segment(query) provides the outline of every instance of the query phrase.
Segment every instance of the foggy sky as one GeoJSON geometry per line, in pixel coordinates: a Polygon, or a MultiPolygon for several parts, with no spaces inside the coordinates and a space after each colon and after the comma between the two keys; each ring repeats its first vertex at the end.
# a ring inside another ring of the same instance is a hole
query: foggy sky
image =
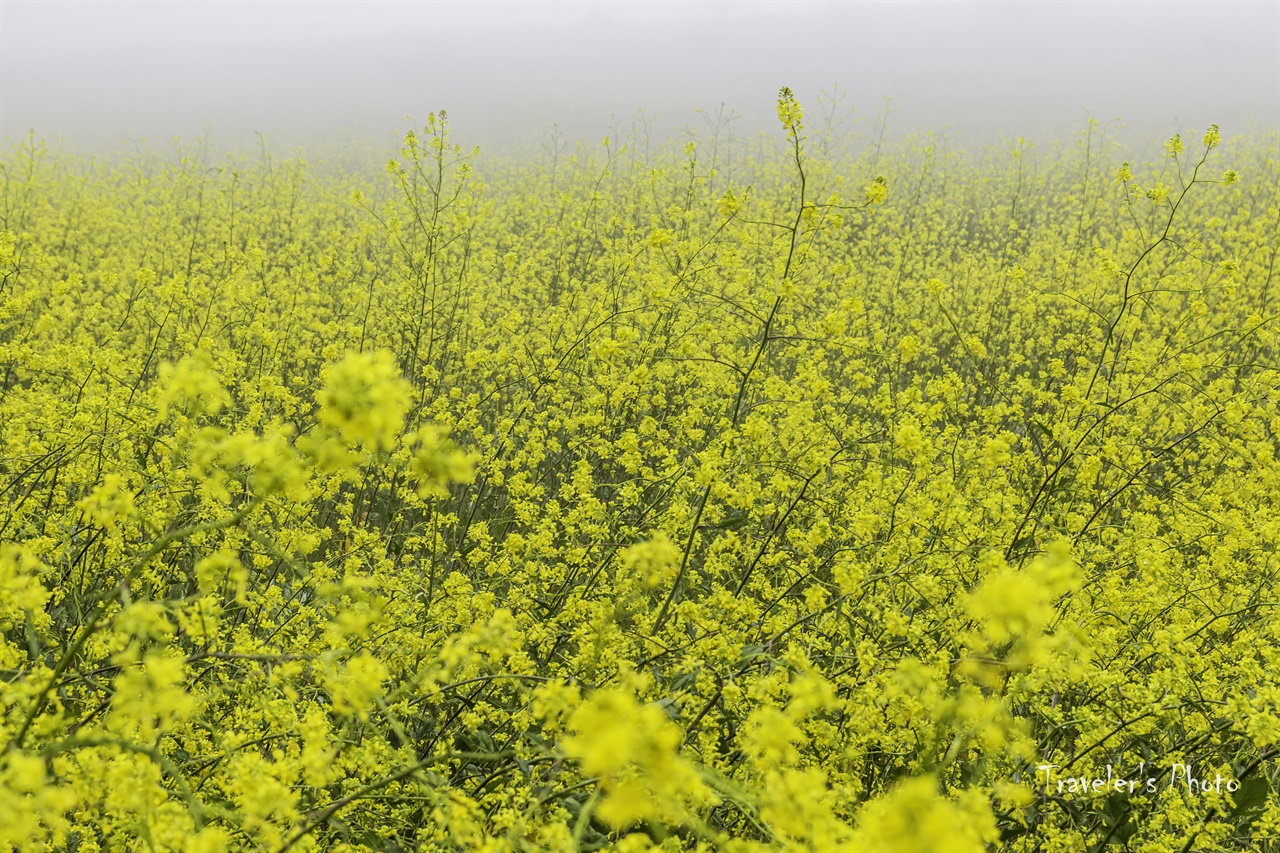
{"type": "Polygon", "coordinates": [[[544,135],[555,121],[565,137],[597,141],[614,127],[630,128],[639,108],[652,118],[654,135],[705,121],[694,109],[713,112],[723,104],[741,116],[735,126],[741,134],[771,125],[777,87],[788,84],[812,114],[818,93],[837,84],[849,93],[844,105],[868,123],[891,97],[890,134],[945,127],[964,140],[1067,132],[1091,116],[1158,135],[1219,122],[1225,133],[1280,127],[1280,0],[1197,2],[691,2],[489,2],[78,2],[74,0],[0,0],[0,140],[35,134],[74,146],[113,150],[127,137],[162,142],[175,135],[192,138],[208,125],[218,140],[242,145],[258,130],[277,145],[340,135],[384,139],[446,107],[459,141],[495,149],[544,135]]]}

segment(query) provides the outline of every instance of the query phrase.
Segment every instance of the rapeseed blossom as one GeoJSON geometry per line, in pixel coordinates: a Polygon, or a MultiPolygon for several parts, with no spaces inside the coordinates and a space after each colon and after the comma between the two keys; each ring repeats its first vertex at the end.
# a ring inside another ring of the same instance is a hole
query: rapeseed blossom
{"type": "Polygon", "coordinates": [[[199,350],[174,363],[161,364],[159,375],[160,393],[158,403],[159,412],[162,419],[171,408],[181,410],[190,416],[215,415],[230,401],[230,397],[213,368],[213,359],[207,351],[199,350]]]}
{"type": "Polygon", "coordinates": [[[1027,144],[981,157],[915,138],[857,155],[786,88],[777,97],[778,145],[746,145],[725,126],[651,148],[642,128],[598,148],[553,145],[539,162],[496,161],[453,144],[443,111],[405,135],[386,173],[336,176],[302,162],[190,152],[111,165],[47,152],[32,138],[0,157],[7,177],[0,271],[0,849],[610,850],[1086,849],[1121,843],[1151,851],[1265,848],[1280,822],[1272,755],[1280,728],[1274,551],[1280,541],[1271,249],[1277,229],[1275,148],[1268,136],[1224,141],[1214,125],[1191,160],[1180,137],[1129,164],[1095,122],[1070,143],[1032,158],[1027,144]],[[1224,782],[1224,792],[1166,783],[1149,796],[1083,793],[1094,781],[1161,773],[1172,763],[1224,782]]]}
{"type": "Polygon", "coordinates": [[[937,779],[927,775],[904,781],[889,795],[868,807],[859,821],[853,841],[846,850],[889,850],[926,852],[941,849],[957,851],[983,851],[1000,836],[988,804],[976,796],[964,795],[955,802],[939,794],[937,779]]]}
{"type": "Polygon", "coordinates": [[[655,704],[640,705],[626,690],[600,691],[574,711],[567,723],[572,735],[562,743],[566,752],[578,759],[584,773],[600,777],[606,794],[596,811],[601,819],[618,828],[646,820],[681,821],[689,809],[715,804],[719,799],[699,776],[694,766],[678,754],[682,734],[655,704]]]}
{"type": "Polygon", "coordinates": [[[410,404],[409,397],[410,387],[396,369],[393,355],[385,350],[374,353],[351,353],[333,365],[326,373],[324,386],[317,396],[319,407],[317,419],[321,424],[337,431],[348,443],[374,451],[386,451],[394,447],[404,427],[404,420],[410,404]]]}

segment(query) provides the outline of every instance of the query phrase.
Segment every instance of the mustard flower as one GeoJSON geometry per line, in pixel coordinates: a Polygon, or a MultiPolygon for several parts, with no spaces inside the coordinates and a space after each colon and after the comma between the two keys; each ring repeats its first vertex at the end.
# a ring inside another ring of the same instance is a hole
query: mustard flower
{"type": "Polygon", "coordinates": [[[374,451],[384,451],[393,448],[404,426],[404,419],[410,405],[410,387],[396,368],[393,355],[385,350],[374,353],[351,353],[325,371],[325,384],[317,398],[320,408],[317,418],[321,424],[334,429],[349,443],[374,451]]]}
{"type": "Polygon", "coordinates": [[[937,777],[926,775],[903,781],[888,794],[868,804],[859,816],[852,849],[874,850],[919,851],[947,850],[959,853],[984,851],[999,838],[999,833],[988,803],[976,790],[952,799],[939,793],[937,777]]]}
{"type": "Polygon", "coordinates": [[[120,521],[128,519],[134,512],[134,497],[131,491],[125,487],[122,475],[115,473],[105,475],[102,483],[86,497],[77,502],[76,506],[98,526],[111,530],[115,529],[120,521]]]}
{"type": "Polygon", "coordinates": [[[325,676],[325,684],[336,712],[343,714],[353,714],[360,719],[367,719],[376,698],[380,695],[383,683],[389,672],[383,662],[368,652],[361,652],[344,662],[328,669],[325,676]]]}
{"type": "Polygon", "coordinates": [[[887,179],[883,176],[876,176],[872,183],[865,187],[865,200],[867,204],[882,204],[886,201],[888,193],[888,184],[887,179]]]}
{"type": "Polygon", "coordinates": [[[197,351],[174,363],[163,363],[159,370],[160,395],[158,400],[159,412],[161,419],[171,409],[177,408],[192,417],[216,414],[230,401],[230,397],[213,368],[212,357],[206,351],[197,351]]]}

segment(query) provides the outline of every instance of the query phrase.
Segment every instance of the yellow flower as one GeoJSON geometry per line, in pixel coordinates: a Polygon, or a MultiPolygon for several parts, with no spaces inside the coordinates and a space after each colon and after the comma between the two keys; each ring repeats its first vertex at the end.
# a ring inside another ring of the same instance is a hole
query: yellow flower
{"type": "Polygon", "coordinates": [[[795,98],[793,92],[787,87],[783,87],[779,93],[776,110],[780,122],[787,131],[789,136],[793,138],[802,128],[802,122],[804,115],[803,109],[795,98]]]}
{"type": "Polygon", "coordinates": [[[669,229],[657,228],[652,231],[647,239],[647,243],[650,247],[657,248],[662,248],[671,245],[674,241],[674,236],[669,229]]]}
{"type": "Polygon", "coordinates": [[[855,839],[848,850],[891,850],[903,853],[925,853],[944,850],[956,853],[982,853],[1000,837],[989,805],[979,792],[968,792],[954,799],[939,794],[937,779],[929,774],[902,782],[889,793],[864,807],[857,823],[855,839]]]}
{"type": "Polygon", "coordinates": [[[569,719],[569,729],[575,733],[562,743],[566,753],[578,760],[585,774],[600,777],[607,795],[597,811],[601,819],[618,828],[646,819],[679,820],[690,806],[716,803],[718,799],[702,780],[691,763],[677,755],[683,734],[657,703],[641,705],[629,691],[613,688],[598,691],[576,709],[569,719]]]}
{"type": "Polygon", "coordinates": [[[1018,644],[1010,664],[1014,666],[1025,666],[1040,636],[1055,618],[1055,605],[1059,597],[1076,588],[1080,581],[1080,569],[1070,557],[1070,545],[1064,542],[1056,542],[1021,572],[1008,566],[997,556],[999,567],[968,598],[968,610],[971,616],[980,622],[986,640],[995,648],[1014,642],[1018,644]]]}
{"type": "Polygon", "coordinates": [[[744,752],[762,767],[774,767],[792,763],[799,757],[795,744],[804,736],[791,717],[776,707],[763,706],[754,709],[748,717],[743,746],[744,752]]]}
{"type": "Polygon", "coordinates": [[[996,468],[1008,464],[1011,459],[1010,446],[1007,442],[999,438],[994,438],[987,441],[984,448],[982,460],[984,466],[988,468],[996,468]]]}
{"type": "Polygon", "coordinates": [[[21,546],[7,543],[0,545],[0,633],[22,622],[25,613],[42,609],[51,595],[40,582],[39,575],[43,567],[39,559],[21,546]]]}
{"type": "Polygon", "coordinates": [[[0,849],[37,850],[49,849],[47,827],[61,822],[62,814],[75,806],[75,794],[66,788],[52,784],[45,771],[45,760],[37,755],[11,749],[0,756],[0,849]]]}
{"type": "Polygon", "coordinates": [[[637,543],[623,550],[620,556],[620,561],[623,567],[630,575],[638,578],[645,589],[651,589],[659,586],[672,579],[677,571],[682,555],[681,549],[673,543],[664,531],[659,530],[649,540],[637,543]]]}
{"type": "Polygon", "coordinates": [[[887,179],[883,176],[876,176],[872,183],[865,187],[865,200],[867,204],[881,204],[886,201],[888,192],[888,184],[887,179]]]}
{"type": "Polygon", "coordinates": [[[717,207],[721,215],[727,218],[735,214],[743,205],[743,200],[735,195],[732,190],[726,190],[718,203],[717,207]]]}
{"type": "Polygon", "coordinates": [[[382,684],[388,676],[388,670],[381,660],[367,652],[362,652],[327,672],[325,683],[336,712],[346,714],[353,714],[362,720],[367,718],[376,698],[382,692],[382,684]]]}
{"type": "Polygon", "coordinates": [[[321,424],[334,429],[349,443],[375,452],[393,449],[404,426],[404,419],[410,405],[410,387],[397,370],[393,355],[385,350],[372,353],[351,353],[325,371],[325,385],[317,397],[320,408],[317,418],[321,424]]]}
{"type": "Polygon", "coordinates": [[[114,473],[105,475],[102,483],[86,497],[77,502],[76,506],[97,525],[113,531],[120,521],[128,519],[134,513],[134,497],[131,491],[124,487],[122,475],[114,473]]]}
{"type": "Polygon", "coordinates": [[[578,687],[561,681],[550,681],[541,685],[535,690],[531,710],[536,717],[556,726],[581,700],[581,694],[578,687]]]}
{"type": "Polygon", "coordinates": [[[911,422],[907,422],[898,426],[895,435],[895,447],[901,456],[912,456],[924,449],[925,445],[925,438],[919,426],[911,422]]]}
{"type": "Polygon", "coordinates": [[[176,721],[186,719],[197,710],[199,702],[185,689],[186,669],[184,659],[161,651],[147,653],[139,664],[126,666],[116,679],[108,722],[111,727],[122,734],[136,733],[143,740],[151,739],[157,732],[168,730],[176,721]]]}
{"type": "Polygon", "coordinates": [[[199,588],[206,595],[218,595],[229,589],[237,601],[244,601],[247,589],[248,573],[246,569],[241,563],[236,552],[230,549],[221,549],[201,559],[196,563],[195,572],[199,588]]]}
{"type": "Polygon", "coordinates": [[[448,496],[447,486],[451,483],[470,483],[475,477],[475,460],[456,446],[449,438],[446,430],[432,425],[424,425],[405,440],[409,443],[417,445],[412,456],[410,467],[419,484],[418,491],[422,498],[448,496]]]}
{"type": "Polygon", "coordinates": [[[159,371],[160,394],[158,404],[161,419],[172,408],[180,409],[192,417],[217,414],[231,399],[214,370],[212,358],[206,351],[196,351],[173,364],[167,363],[161,365],[159,371]]]}

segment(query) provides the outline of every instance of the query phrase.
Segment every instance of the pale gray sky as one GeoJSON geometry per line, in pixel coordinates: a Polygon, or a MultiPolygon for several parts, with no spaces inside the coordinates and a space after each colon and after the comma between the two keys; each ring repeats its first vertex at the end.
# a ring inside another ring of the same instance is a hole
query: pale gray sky
{"type": "Polygon", "coordinates": [[[308,135],[357,134],[381,140],[442,107],[449,109],[459,140],[499,148],[544,132],[556,121],[568,136],[599,140],[615,120],[627,127],[640,107],[655,118],[654,134],[702,121],[693,111],[727,105],[743,116],[738,126],[745,133],[769,120],[777,87],[789,84],[812,113],[818,92],[839,83],[857,114],[870,123],[886,97],[893,98],[892,130],[948,127],[967,140],[1038,134],[1078,127],[1087,114],[1157,133],[1219,121],[1225,132],[1280,126],[1280,0],[1193,2],[727,2],[313,2],[0,0],[0,139],[24,136],[30,127],[45,138],[63,137],[74,146],[116,147],[127,135],[162,143],[175,134],[190,138],[208,124],[219,139],[242,141],[258,130],[284,145],[308,135]]]}

